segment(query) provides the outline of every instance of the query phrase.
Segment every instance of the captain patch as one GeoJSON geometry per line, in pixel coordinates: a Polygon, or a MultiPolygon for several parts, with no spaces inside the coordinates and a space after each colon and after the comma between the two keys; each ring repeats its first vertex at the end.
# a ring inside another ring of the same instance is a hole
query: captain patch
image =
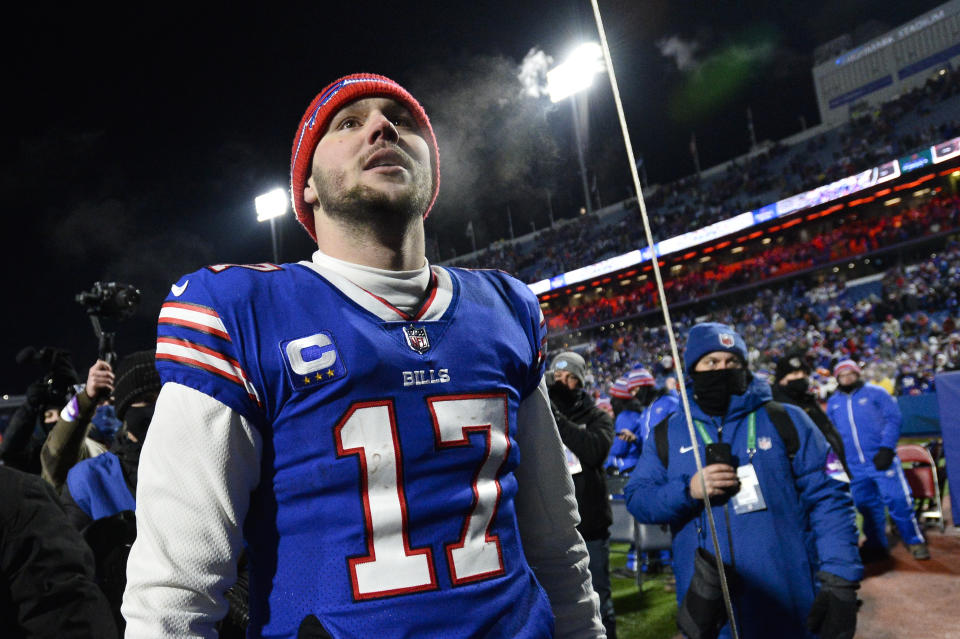
{"type": "Polygon", "coordinates": [[[288,376],[294,388],[298,390],[307,390],[340,379],[346,375],[345,365],[336,348],[330,333],[325,331],[301,338],[280,342],[280,350],[288,376]]]}

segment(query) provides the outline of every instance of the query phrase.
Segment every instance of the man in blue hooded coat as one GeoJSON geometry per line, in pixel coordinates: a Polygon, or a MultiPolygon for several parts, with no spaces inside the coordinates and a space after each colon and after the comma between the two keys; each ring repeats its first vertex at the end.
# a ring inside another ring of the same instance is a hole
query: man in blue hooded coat
{"type": "Polygon", "coordinates": [[[838,382],[838,390],[827,401],[827,415],[836,426],[843,440],[851,473],[851,490],[855,505],[863,517],[863,531],[866,538],[860,554],[865,561],[887,557],[889,552],[886,531],[886,507],[902,539],[916,560],[930,560],[929,550],[913,510],[913,498],[896,451],[901,429],[902,417],[897,401],[882,387],[864,380],[859,364],[847,358],[837,363],[833,370],[838,382]]]}
{"type": "MultiPolygon", "coordinates": [[[[714,553],[703,500],[703,486],[710,497],[723,563],[730,567],[732,603],[741,638],[850,639],[856,626],[856,590],[862,577],[853,507],[848,485],[830,478],[825,471],[829,446],[820,432],[800,408],[777,404],[793,425],[788,442],[770,415],[771,390],[768,384],[748,372],[746,343],[731,327],[716,323],[701,323],[690,329],[685,356],[691,412],[698,433],[695,445],[691,440],[683,408],[650,435],[625,491],[628,508],[641,523],[670,523],[674,538],[673,549],[680,618],[684,617],[684,599],[690,589],[695,601],[700,581],[691,588],[698,549],[714,553]],[[707,456],[707,445],[729,443],[727,463],[711,463],[707,456]],[[696,444],[704,461],[702,484],[692,452],[696,444]]],[[[729,624],[724,624],[718,636],[729,636],[729,624]]]]}

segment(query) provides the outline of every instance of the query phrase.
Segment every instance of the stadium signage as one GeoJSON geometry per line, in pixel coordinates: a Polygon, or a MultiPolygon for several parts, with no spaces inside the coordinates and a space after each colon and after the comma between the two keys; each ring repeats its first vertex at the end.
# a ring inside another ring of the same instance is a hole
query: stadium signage
{"type": "MultiPolygon", "coordinates": [[[[670,238],[653,245],[657,256],[664,256],[697,246],[791,214],[836,200],[898,178],[904,173],[931,164],[937,164],[960,155],[960,136],[902,158],[889,161],[875,167],[822,186],[693,231],[670,238]]],[[[592,278],[622,270],[651,260],[650,247],[645,247],[527,285],[532,292],[538,295],[592,278]]]]}
{"type": "MultiPolygon", "coordinates": [[[[814,207],[872,187],[900,176],[901,172],[897,165],[897,161],[893,160],[884,164],[809,191],[789,197],[776,203],[777,217],[782,217],[798,211],[814,207]]],[[[755,224],[760,223],[755,220],[755,224]]]]}
{"type": "MultiPolygon", "coordinates": [[[[929,13],[924,15],[905,25],[896,31],[884,35],[854,50],[835,58],[835,65],[839,66],[851,63],[907,37],[945,18],[947,14],[945,8],[939,8],[929,13]]],[[[951,8],[951,14],[956,12],[956,8],[951,8]]]]}
{"type": "Polygon", "coordinates": [[[925,149],[925,150],[902,157],[898,161],[901,168],[901,172],[905,173],[925,167],[933,163],[932,149],[925,149]]]}
{"type": "Polygon", "coordinates": [[[662,241],[657,244],[657,252],[659,256],[667,255],[723,237],[755,225],[753,212],[746,212],[732,218],[718,222],[694,231],[662,241]]]}
{"type": "Polygon", "coordinates": [[[951,159],[960,155],[960,137],[939,143],[931,148],[932,159],[935,164],[951,159]]]}

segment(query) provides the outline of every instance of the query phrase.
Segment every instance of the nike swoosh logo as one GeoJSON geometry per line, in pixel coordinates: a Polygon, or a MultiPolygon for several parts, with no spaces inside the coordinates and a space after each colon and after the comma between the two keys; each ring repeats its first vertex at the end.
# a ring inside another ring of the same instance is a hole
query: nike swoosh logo
{"type": "Polygon", "coordinates": [[[690,446],[682,447],[681,446],[679,451],[681,454],[692,451],[693,450],[693,446],[692,445],[690,446]]]}
{"type": "Polygon", "coordinates": [[[179,286],[174,283],[171,287],[171,291],[175,297],[181,296],[186,289],[189,283],[188,279],[183,285],[179,286]]]}

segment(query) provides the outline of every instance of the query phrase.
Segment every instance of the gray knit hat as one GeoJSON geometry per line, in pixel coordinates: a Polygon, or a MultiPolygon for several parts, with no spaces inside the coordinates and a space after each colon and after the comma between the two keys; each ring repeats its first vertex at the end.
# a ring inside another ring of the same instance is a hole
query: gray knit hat
{"type": "Polygon", "coordinates": [[[557,371],[567,371],[580,381],[581,386],[585,385],[585,379],[587,366],[583,357],[574,352],[567,351],[559,353],[554,359],[549,373],[552,374],[557,371]]]}

